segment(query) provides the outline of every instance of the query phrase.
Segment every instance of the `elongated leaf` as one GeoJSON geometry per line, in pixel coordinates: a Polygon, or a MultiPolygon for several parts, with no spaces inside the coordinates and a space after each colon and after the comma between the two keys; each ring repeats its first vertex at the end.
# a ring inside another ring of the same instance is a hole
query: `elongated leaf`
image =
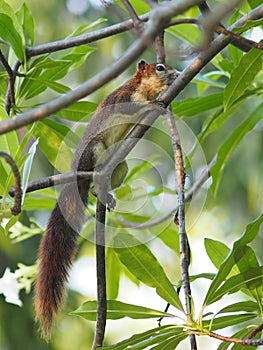
{"type": "Polygon", "coordinates": [[[36,126],[34,130],[34,136],[39,139],[39,145],[42,151],[43,151],[47,158],[54,167],[61,172],[69,171],[72,157],[72,153],[70,149],[64,141],[65,135],[52,128],[48,126],[45,122],[39,121],[36,126]]]}
{"type": "Polygon", "coordinates": [[[211,303],[221,299],[225,294],[232,294],[238,291],[242,288],[248,285],[253,285],[255,289],[257,286],[258,288],[261,284],[262,286],[263,271],[263,267],[259,267],[255,268],[251,268],[241,273],[229,278],[216,292],[213,297],[208,301],[211,303]]]}
{"type": "Polygon", "coordinates": [[[118,234],[114,239],[114,249],[118,255],[120,260],[134,276],[147,285],[156,289],[157,294],[180,310],[184,310],[172,284],[167,277],[163,269],[156,258],[151,252],[146,245],[143,244],[130,234],[118,234]]]}
{"type": "Polygon", "coordinates": [[[81,65],[85,60],[88,56],[96,50],[95,48],[86,46],[87,45],[80,45],[82,46],[78,46],[72,49],[72,51],[64,56],[61,57],[61,60],[68,60],[72,62],[71,69],[75,69],[81,65]]]}
{"type": "Polygon", "coordinates": [[[256,317],[258,315],[251,313],[247,313],[245,314],[235,314],[227,316],[218,317],[213,319],[211,323],[211,321],[204,321],[203,323],[205,327],[210,329],[212,323],[212,330],[216,330],[234,326],[234,325],[249,321],[250,320],[256,317]]]}
{"type": "MultiPolygon", "coordinates": [[[[128,317],[134,319],[145,319],[149,318],[170,317],[174,317],[174,315],[156,310],[136,305],[124,303],[116,300],[107,300],[107,319],[111,319],[114,320],[123,318],[128,317]]],[[[96,321],[97,309],[97,301],[92,300],[83,303],[79,308],[71,313],[71,314],[80,316],[88,320],[96,321]]]]}
{"type": "Polygon", "coordinates": [[[108,247],[107,249],[106,260],[106,271],[107,269],[106,278],[107,294],[107,298],[112,299],[116,299],[118,295],[120,279],[120,273],[121,269],[120,266],[120,262],[116,255],[116,254],[113,249],[108,247]]]}
{"type": "MultiPolygon", "coordinates": [[[[14,157],[19,146],[19,144],[17,134],[15,131],[12,131],[0,136],[0,150],[5,152],[14,157]]],[[[1,196],[5,196],[7,193],[11,185],[12,173],[10,166],[1,158],[0,159],[0,184],[1,196]]],[[[9,117],[3,107],[0,106],[0,120],[4,120],[9,118],[9,117]]]]}
{"type": "MultiPolygon", "coordinates": [[[[149,348],[149,346],[153,345],[157,345],[163,342],[173,338],[177,338],[179,342],[187,337],[187,333],[183,331],[183,328],[172,325],[168,325],[166,326],[158,327],[142,333],[133,335],[132,337],[117,344],[101,348],[101,350],[111,349],[112,350],[121,350],[126,349],[141,350],[149,348]]],[[[160,349],[166,349],[164,346],[160,349]]],[[[149,349],[153,349],[152,347],[149,349]]]]}
{"type": "Polygon", "coordinates": [[[79,101],[60,111],[55,114],[57,116],[68,120],[77,121],[87,121],[87,117],[89,116],[96,110],[97,106],[95,103],[86,101],[79,101]]]}
{"type": "Polygon", "coordinates": [[[100,24],[107,21],[108,20],[104,18],[100,18],[91,23],[80,26],[78,29],[74,30],[74,32],[67,37],[72,37],[80,35],[88,31],[90,30],[88,29],[93,29],[100,24]]]}
{"type": "MultiPolygon", "coordinates": [[[[250,269],[259,268],[259,264],[256,256],[252,248],[246,245],[241,247],[235,252],[234,257],[238,262],[237,261],[237,266],[240,272],[244,272],[245,274],[248,269],[250,269]]],[[[250,296],[252,296],[260,305],[262,298],[262,284],[263,280],[261,278],[261,282],[260,280],[255,283],[254,281],[250,282],[247,282],[245,288],[242,288],[242,291],[250,296]]]]}
{"type": "MultiPolygon", "coordinates": [[[[62,84],[55,81],[42,79],[43,78],[37,79],[37,78],[33,80],[36,82],[40,82],[38,83],[44,87],[47,87],[61,94],[63,94],[69,91],[71,89],[65,85],[62,84]]],[[[30,96],[29,94],[28,96],[30,96]]]]}
{"type": "Polygon", "coordinates": [[[236,251],[242,247],[253,241],[257,235],[260,227],[263,221],[263,214],[256,219],[256,220],[251,223],[247,225],[246,229],[240,238],[234,243],[233,248],[224,261],[221,265],[218,272],[210,286],[204,301],[204,305],[210,304],[213,299],[217,298],[216,293],[217,295],[217,290],[229,274],[236,262],[236,260],[234,256],[236,251]]]}
{"type": "Polygon", "coordinates": [[[38,193],[38,197],[33,197],[32,195],[28,196],[25,197],[24,205],[23,206],[24,210],[52,210],[54,207],[56,202],[56,198],[54,193],[53,196],[48,196],[42,195],[43,190],[41,190],[41,194],[38,193]]]}
{"type": "Polygon", "coordinates": [[[196,27],[193,26],[189,27],[190,26],[186,24],[182,24],[180,25],[172,26],[168,28],[167,27],[167,32],[168,32],[177,37],[181,40],[187,41],[188,42],[194,46],[199,42],[201,38],[201,34],[200,30],[196,27]]]}
{"type": "MultiPolygon", "coordinates": [[[[16,152],[19,145],[19,144],[16,131],[12,131],[10,132],[0,136],[0,149],[10,154],[10,155],[14,155],[16,152]]],[[[0,120],[4,120],[9,119],[9,117],[4,108],[0,106],[0,120]]]]}
{"type": "MultiPolygon", "coordinates": [[[[233,31],[236,33],[241,33],[255,27],[257,27],[263,24],[263,18],[256,20],[248,20],[244,25],[239,27],[233,28],[233,31]]],[[[262,4],[262,1],[260,0],[253,0],[251,1],[247,1],[250,3],[253,1],[254,3],[258,2],[258,3],[255,7],[262,4]]]]}
{"type": "Polygon", "coordinates": [[[36,149],[39,139],[37,139],[31,146],[28,152],[29,156],[26,160],[24,166],[23,170],[22,181],[21,183],[23,191],[22,194],[22,204],[23,204],[25,196],[26,190],[27,185],[33,162],[34,157],[35,155],[36,149]]]}
{"type": "Polygon", "coordinates": [[[34,19],[30,10],[25,3],[23,3],[20,8],[17,12],[16,15],[22,25],[24,30],[24,34],[27,40],[27,44],[32,46],[33,44],[34,46],[34,34],[35,30],[34,19]]]}
{"type": "Polygon", "coordinates": [[[24,61],[24,56],[25,52],[23,42],[21,37],[14,26],[13,20],[7,15],[3,13],[0,13],[0,34],[1,38],[10,44],[14,51],[17,57],[21,62],[24,61]]]}
{"type": "Polygon", "coordinates": [[[201,144],[205,138],[206,137],[212,132],[218,128],[225,123],[228,118],[232,116],[235,111],[240,107],[241,107],[245,100],[251,96],[251,94],[247,93],[243,95],[230,106],[225,112],[223,108],[218,109],[215,113],[207,118],[204,122],[201,133],[198,135],[198,139],[201,144]]]}
{"type": "Polygon", "coordinates": [[[216,193],[221,179],[224,168],[229,158],[233,152],[248,132],[251,131],[262,118],[263,112],[263,104],[261,104],[246,120],[239,125],[228,139],[220,148],[218,152],[217,163],[212,167],[211,171],[213,182],[211,186],[211,190],[216,193]]]}
{"type": "Polygon", "coordinates": [[[244,93],[247,88],[251,83],[257,74],[261,69],[262,63],[261,58],[263,51],[256,49],[252,49],[242,58],[239,65],[235,68],[227,85],[224,92],[224,106],[226,110],[235,100],[244,93]]]}
{"type": "Polygon", "coordinates": [[[223,98],[223,93],[216,93],[218,94],[214,94],[207,96],[195,98],[190,98],[181,102],[173,102],[172,107],[173,105],[173,111],[176,115],[181,116],[194,116],[199,113],[201,113],[205,111],[210,110],[217,107],[222,106],[223,98]]]}
{"type": "Polygon", "coordinates": [[[215,267],[219,268],[223,261],[224,261],[230,250],[225,244],[220,241],[213,240],[208,238],[205,238],[205,248],[208,255],[210,259],[215,266],[215,267]]]}
{"type": "MultiPolygon", "coordinates": [[[[54,68],[46,70],[41,74],[37,77],[31,78],[31,85],[29,82],[28,89],[25,96],[27,100],[28,99],[33,98],[33,97],[38,95],[44,91],[45,91],[47,87],[47,83],[43,84],[42,83],[42,79],[45,83],[46,82],[50,81],[50,85],[52,81],[56,81],[63,78],[67,73],[70,67],[71,63],[72,62],[66,61],[62,61],[60,65],[55,64],[54,68]]],[[[30,80],[30,76],[28,76],[28,80],[30,80]]]]}
{"type": "Polygon", "coordinates": [[[244,301],[242,302],[235,303],[225,307],[218,312],[217,314],[227,313],[240,312],[244,311],[258,314],[261,311],[257,302],[249,301],[244,301]]]}

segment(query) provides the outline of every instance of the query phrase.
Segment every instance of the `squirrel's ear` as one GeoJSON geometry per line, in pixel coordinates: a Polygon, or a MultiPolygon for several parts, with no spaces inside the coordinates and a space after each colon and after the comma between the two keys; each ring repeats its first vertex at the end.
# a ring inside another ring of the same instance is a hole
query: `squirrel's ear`
{"type": "Polygon", "coordinates": [[[145,60],[140,60],[137,64],[137,69],[144,70],[147,63],[145,60]]]}

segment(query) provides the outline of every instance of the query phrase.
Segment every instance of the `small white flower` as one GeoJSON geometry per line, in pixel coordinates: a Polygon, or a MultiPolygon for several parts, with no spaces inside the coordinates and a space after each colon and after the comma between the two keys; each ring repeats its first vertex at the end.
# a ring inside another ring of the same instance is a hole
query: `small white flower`
{"type": "Polygon", "coordinates": [[[21,285],[17,280],[17,276],[16,274],[11,272],[9,267],[7,267],[3,275],[0,279],[0,293],[2,293],[5,297],[6,302],[10,303],[15,304],[21,307],[22,306],[22,302],[19,298],[19,291],[21,287],[21,285]]]}

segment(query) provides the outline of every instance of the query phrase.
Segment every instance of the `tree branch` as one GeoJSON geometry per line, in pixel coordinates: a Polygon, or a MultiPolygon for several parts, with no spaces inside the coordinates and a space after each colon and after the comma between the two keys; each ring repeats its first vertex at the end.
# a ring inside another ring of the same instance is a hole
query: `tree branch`
{"type": "MultiPolygon", "coordinates": [[[[185,296],[186,308],[186,313],[190,323],[192,319],[191,294],[191,290],[189,274],[188,270],[190,262],[190,249],[187,235],[185,225],[185,196],[184,192],[185,178],[185,171],[183,163],[183,158],[181,145],[180,138],[175,122],[174,117],[171,111],[168,111],[166,115],[168,127],[170,132],[173,146],[175,162],[176,184],[178,200],[178,213],[175,220],[178,226],[180,241],[181,270],[182,272],[182,282],[185,296]]],[[[191,348],[193,350],[197,349],[196,339],[194,333],[189,335],[190,340],[191,348]]]]}
{"type": "Polygon", "coordinates": [[[133,26],[138,35],[141,34],[144,28],[144,21],[139,18],[141,17],[138,16],[130,2],[127,0],[122,0],[123,3],[129,13],[131,18],[133,22],[133,26]]]}
{"type": "MultiPolygon", "coordinates": [[[[79,171],[75,171],[77,172],[69,172],[46,177],[42,178],[32,181],[27,184],[27,187],[25,192],[28,193],[42,189],[58,185],[67,184],[65,183],[70,183],[79,179],[93,180],[93,172],[79,171]]],[[[13,197],[15,194],[15,190],[16,189],[12,188],[8,191],[9,195],[13,197]]]]}
{"type": "Polygon", "coordinates": [[[8,87],[6,96],[5,109],[8,114],[10,113],[11,106],[14,105],[15,105],[15,99],[14,86],[14,82],[15,78],[14,73],[12,69],[8,63],[6,59],[1,50],[0,51],[0,60],[8,75],[8,87]]]}
{"type": "Polygon", "coordinates": [[[12,208],[11,209],[11,213],[14,215],[18,215],[21,211],[22,192],[21,183],[21,179],[19,170],[14,160],[8,153],[1,151],[0,152],[0,157],[4,158],[5,160],[10,166],[12,170],[14,177],[15,182],[14,193],[15,193],[14,204],[12,208]]]}

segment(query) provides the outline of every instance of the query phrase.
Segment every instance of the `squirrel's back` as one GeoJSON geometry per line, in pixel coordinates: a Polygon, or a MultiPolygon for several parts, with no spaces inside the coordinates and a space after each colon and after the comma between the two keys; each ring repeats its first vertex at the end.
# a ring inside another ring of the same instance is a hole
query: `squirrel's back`
{"type": "MultiPolygon", "coordinates": [[[[87,204],[90,181],[78,180],[63,187],[57,203],[49,219],[39,250],[39,273],[37,277],[35,289],[35,301],[36,319],[39,323],[42,336],[48,341],[50,337],[52,324],[55,315],[57,315],[63,303],[65,292],[65,287],[72,262],[77,249],[77,239],[85,219],[85,208],[87,204]]],[[[114,125],[115,107],[127,102],[144,103],[156,99],[159,93],[165,90],[172,81],[177,77],[177,73],[170,67],[162,64],[150,64],[142,60],[138,63],[136,72],[133,77],[108,96],[101,102],[93,116],[77,148],[72,164],[72,170],[93,170],[100,154],[100,149],[106,150],[114,142],[119,141],[125,136],[125,130],[117,130],[114,128],[129,128],[129,124],[114,125]],[[113,138],[111,132],[115,133],[113,138]]],[[[115,182],[119,185],[120,181],[115,182]]]]}

